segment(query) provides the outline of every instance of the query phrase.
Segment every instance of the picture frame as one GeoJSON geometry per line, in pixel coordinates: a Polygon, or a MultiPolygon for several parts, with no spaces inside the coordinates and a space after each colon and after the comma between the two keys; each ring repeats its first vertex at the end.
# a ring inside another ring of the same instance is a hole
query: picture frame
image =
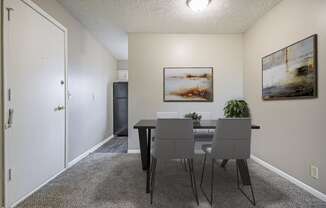
{"type": "Polygon", "coordinates": [[[213,102],[214,98],[214,84],[213,67],[163,67],[163,101],[166,102],[213,102]]]}
{"type": "Polygon", "coordinates": [[[262,99],[266,101],[272,100],[308,99],[317,98],[318,96],[318,38],[317,33],[308,37],[270,54],[262,58],[262,99]]]}

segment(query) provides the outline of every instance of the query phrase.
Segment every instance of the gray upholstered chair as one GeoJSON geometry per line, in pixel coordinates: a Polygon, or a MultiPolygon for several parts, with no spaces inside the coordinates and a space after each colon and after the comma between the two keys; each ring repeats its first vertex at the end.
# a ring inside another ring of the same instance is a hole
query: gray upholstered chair
{"type": "Polygon", "coordinates": [[[217,122],[216,130],[212,145],[203,145],[202,149],[205,153],[202,172],[200,186],[205,196],[212,206],[213,201],[214,171],[214,164],[217,160],[222,159],[236,159],[237,183],[237,187],[252,204],[255,205],[255,199],[252,186],[247,163],[247,159],[250,157],[251,135],[251,118],[227,118],[225,119],[219,119],[217,122]],[[206,163],[208,157],[211,161],[211,193],[210,200],[202,187],[206,163]],[[240,177],[241,175],[242,184],[245,186],[250,186],[250,190],[252,195],[252,199],[250,199],[240,186],[240,177]]]}
{"type": "Polygon", "coordinates": [[[152,158],[151,175],[151,192],[151,202],[152,204],[154,190],[156,170],[156,166],[158,161],[163,162],[168,160],[179,159],[186,159],[188,164],[190,178],[192,190],[194,195],[196,199],[197,204],[199,204],[196,182],[193,165],[194,151],[193,121],[190,119],[158,119],[157,122],[155,144],[154,142],[151,154],[152,158]]]}
{"type": "MultiPolygon", "coordinates": [[[[179,118],[179,113],[177,112],[157,112],[156,114],[156,118],[159,119],[172,119],[179,118]]],[[[155,139],[156,132],[154,130],[152,140],[153,142],[155,139]]]]}
{"type": "MultiPolygon", "coordinates": [[[[212,142],[214,135],[214,131],[212,132],[211,130],[207,129],[196,129],[195,131],[194,129],[195,135],[194,134],[195,142],[212,142]]],[[[197,112],[202,116],[201,120],[211,120],[212,118],[212,113],[210,112],[197,112]]]]}

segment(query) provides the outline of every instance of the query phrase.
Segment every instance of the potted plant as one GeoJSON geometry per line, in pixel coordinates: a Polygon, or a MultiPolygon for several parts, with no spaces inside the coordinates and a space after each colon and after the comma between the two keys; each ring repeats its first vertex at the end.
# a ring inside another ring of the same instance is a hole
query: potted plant
{"type": "Polygon", "coordinates": [[[235,100],[229,100],[224,108],[224,116],[227,118],[239,118],[250,117],[250,111],[247,102],[244,100],[239,100],[233,99],[235,100]]]}
{"type": "Polygon", "coordinates": [[[196,122],[199,122],[201,120],[202,116],[198,113],[194,112],[192,112],[185,114],[184,118],[185,116],[185,118],[189,118],[196,122]]]}

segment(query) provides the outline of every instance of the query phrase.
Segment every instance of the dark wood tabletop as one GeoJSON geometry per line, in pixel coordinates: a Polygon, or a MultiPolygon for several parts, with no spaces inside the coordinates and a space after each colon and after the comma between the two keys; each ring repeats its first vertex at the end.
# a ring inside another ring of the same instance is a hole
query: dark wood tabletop
{"type": "MultiPolygon", "coordinates": [[[[197,122],[199,121],[194,122],[193,128],[196,129],[215,129],[218,120],[200,120],[202,121],[197,122]]],[[[149,119],[147,120],[141,120],[134,125],[134,129],[146,128],[147,129],[154,129],[156,128],[156,124],[157,120],[155,119],[149,119]]],[[[252,129],[260,129],[260,126],[256,125],[252,125],[252,129]]]]}

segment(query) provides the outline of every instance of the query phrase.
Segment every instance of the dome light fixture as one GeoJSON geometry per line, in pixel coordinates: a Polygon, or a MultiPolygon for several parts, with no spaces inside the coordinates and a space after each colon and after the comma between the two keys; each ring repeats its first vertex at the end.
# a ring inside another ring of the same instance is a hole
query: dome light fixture
{"type": "Polygon", "coordinates": [[[198,12],[199,12],[207,8],[207,7],[211,2],[211,0],[187,0],[186,2],[187,6],[193,10],[193,11],[198,12]]]}

